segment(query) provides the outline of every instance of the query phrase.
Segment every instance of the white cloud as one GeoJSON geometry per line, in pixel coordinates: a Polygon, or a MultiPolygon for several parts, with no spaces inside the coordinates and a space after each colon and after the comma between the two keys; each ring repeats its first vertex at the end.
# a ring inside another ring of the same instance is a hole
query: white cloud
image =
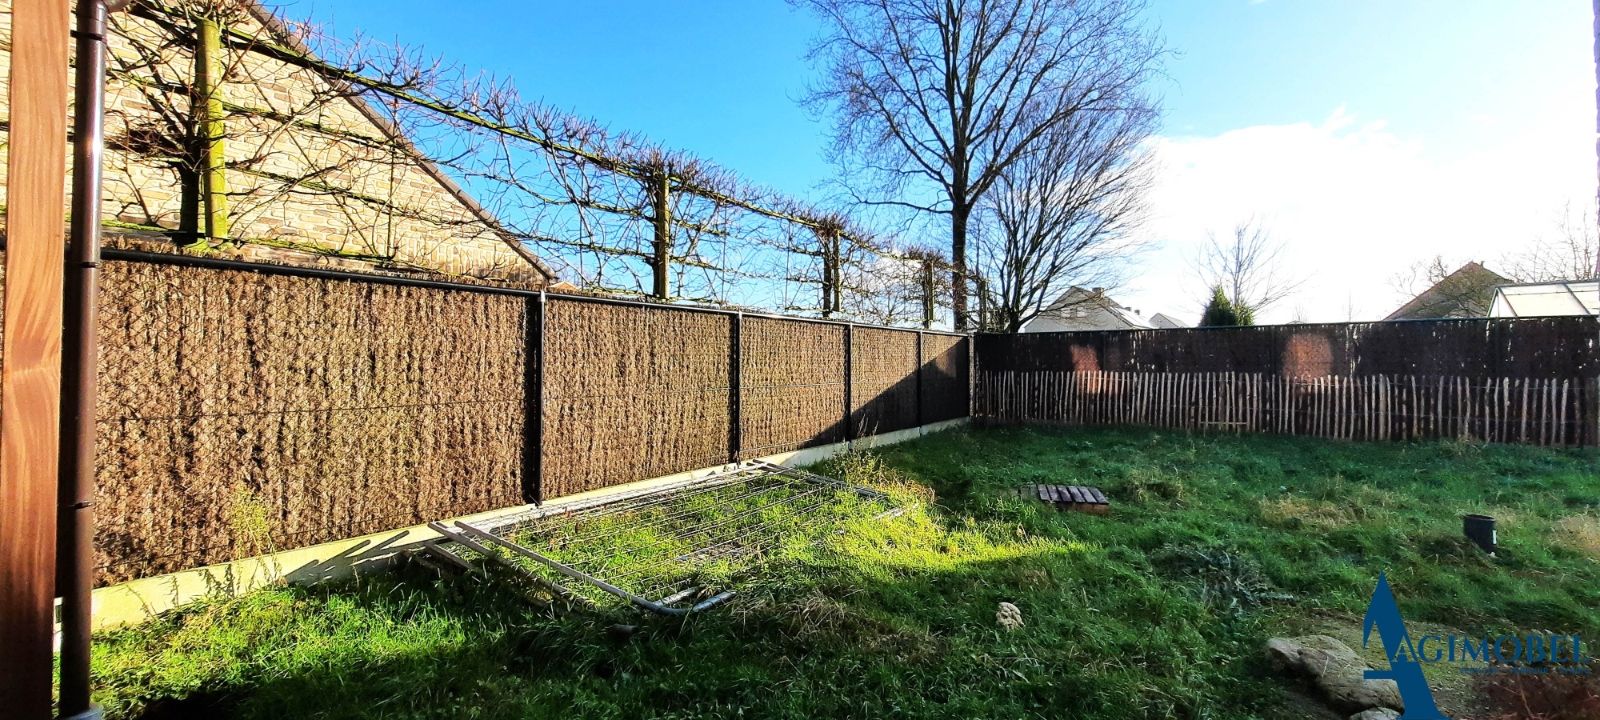
{"type": "Polygon", "coordinates": [[[1194,320],[1205,292],[1191,267],[1208,231],[1224,234],[1241,221],[1255,216],[1286,244],[1286,272],[1311,278],[1300,292],[1266,314],[1265,321],[1280,322],[1297,315],[1313,321],[1343,321],[1351,304],[1358,319],[1380,319],[1406,298],[1391,286],[1393,276],[1418,260],[1441,254],[1451,261],[1496,261],[1549,230],[1562,206],[1594,197],[1596,181],[1592,108],[1579,101],[1545,117],[1517,117],[1513,131],[1502,118],[1463,118],[1474,139],[1466,149],[1429,146],[1427,139],[1401,136],[1379,121],[1364,121],[1341,108],[1319,123],[1253,126],[1206,137],[1157,137],[1152,144],[1162,172],[1152,198],[1154,214],[1146,232],[1157,248],[1142,260],[1118,299],[1149,313],[1160,310],[1194,320]]]}

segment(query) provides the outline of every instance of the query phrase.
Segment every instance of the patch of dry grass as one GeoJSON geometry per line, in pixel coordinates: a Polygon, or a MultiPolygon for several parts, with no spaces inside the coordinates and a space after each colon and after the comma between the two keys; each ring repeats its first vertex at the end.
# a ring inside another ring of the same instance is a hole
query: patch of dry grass
{"type": "Polygon", "coordinates": [[[1558,543],[1568,548],[1600,560],[1600,517],[1590,514],[1566,516],[1555,523],[1553,535],[1558,543]]]}
{"type": "Polygon", "coordinates": [[[1285,528],[1307,527],[1319,530],[1332,530],[1349,525],[1357,520],[1351,506],[1286,494],[1280,496],[1259,501],[1261,516],[1266,523],[1274,527],[1285,528]]]}

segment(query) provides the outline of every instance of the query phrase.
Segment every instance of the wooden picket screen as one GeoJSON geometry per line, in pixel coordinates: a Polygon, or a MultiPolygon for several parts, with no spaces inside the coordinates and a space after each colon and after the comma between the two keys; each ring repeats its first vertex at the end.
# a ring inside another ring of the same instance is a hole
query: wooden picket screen
{"type": "Polygon", "coordinates": [[[1182,429],[1264,432],[1358,440],[1402,440],[1441,438],[1554,445],[1600,445],[1600,325],[1592,318],[1531,318],[1276,326],[1210,329],[1051,333],[978,337],[973,415],[993,421],[1156,426],[1182,429]]]}

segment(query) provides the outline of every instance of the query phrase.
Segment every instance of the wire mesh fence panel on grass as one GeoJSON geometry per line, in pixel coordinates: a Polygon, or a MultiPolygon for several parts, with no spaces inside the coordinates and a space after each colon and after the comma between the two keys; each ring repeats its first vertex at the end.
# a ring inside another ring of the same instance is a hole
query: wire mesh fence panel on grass
{"type": "Polygon", "coordinates": [[[498,522],[492,527],[457,522],[458,528],[493,545],[505,560],[598,606],[630,602],[658,612],[680,612],[704,608],[727,597],[764,562],[818,542],[851,520],[880,516],[891,510],[886,495],[823,476],[762,462],[751,462],[689,482],[614,496],[590,503],[548,508],[498,522]]]}

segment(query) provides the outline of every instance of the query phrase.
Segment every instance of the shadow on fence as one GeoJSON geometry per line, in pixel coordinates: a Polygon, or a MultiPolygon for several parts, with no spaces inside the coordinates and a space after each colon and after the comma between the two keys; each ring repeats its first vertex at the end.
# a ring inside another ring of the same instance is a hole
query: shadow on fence
{"type": "Polygon", "coordinates": [[[95,543],[101,585],[262,553],[310,545],[761,456],[964,417],[968,410],[968,337],[946,334],[390,277],[120,251],[104,265],[99,456],[100,520],[95,543]]]}

